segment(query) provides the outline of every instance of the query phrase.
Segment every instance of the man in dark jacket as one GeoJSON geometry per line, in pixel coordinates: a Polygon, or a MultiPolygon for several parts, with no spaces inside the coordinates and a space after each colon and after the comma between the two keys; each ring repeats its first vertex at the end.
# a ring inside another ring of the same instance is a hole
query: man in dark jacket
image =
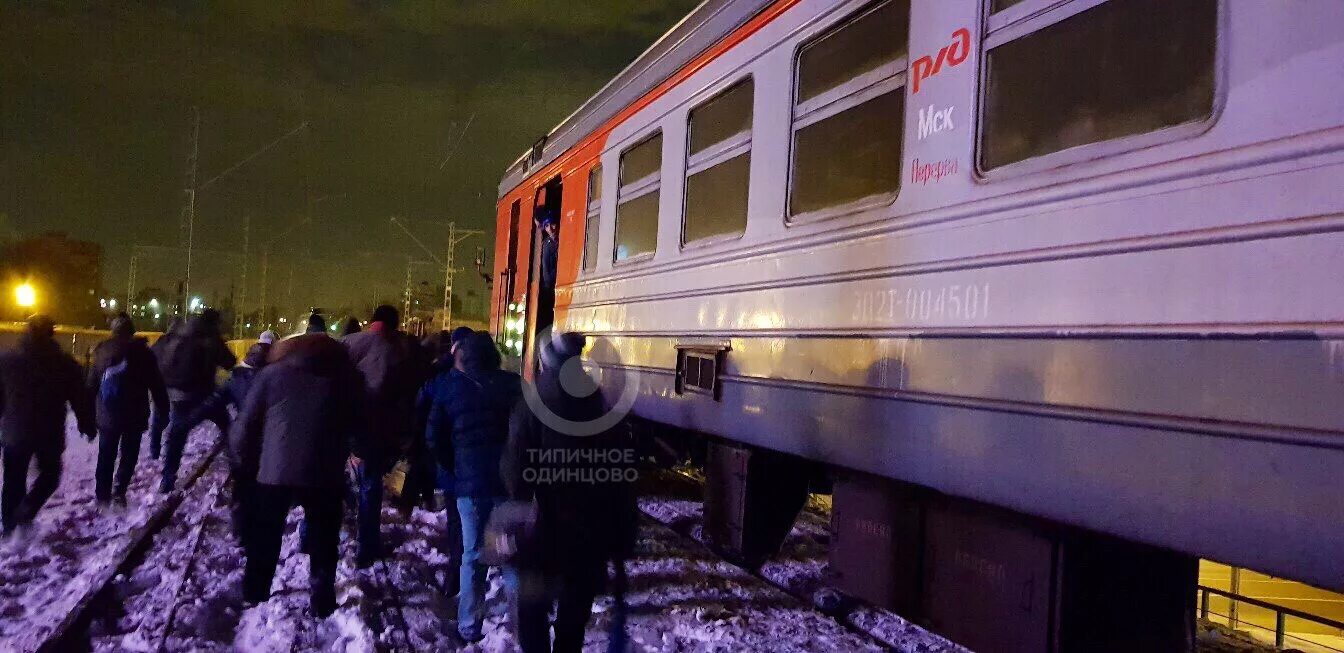
{"type": "Polygon", "coordinates": [[[367,455],[366,425],[362,411],[362,381],[339,343],[323,334],[308,334],[283,341],[285,347],[273,349],[273,360],[257,376],[230,434],[230,454],[236,477],[254,483],[249,511],[254,523],[247,542],[243,587],[245,599],[256,602],[267,600],[279,554],[287,514],[295,504],[304,508],[307,551],[310,557],[311,606],[316,615],[323,618],[335,609],[335,579],[346,465],[367,455]]]}
{"type": "MultiPolygon", "coordinates": [[[[160,492],[166,493],[173,490],[189,431],[180,428],[181,424],[189,420],[202,403],[214,392],[216,369],[231,369],[238,360],[227,347],[220,333],[218,312],[208,308],[201,314],[190,319],[179,334],[165,335],[171,341],[161,344],[159,363],[168,391],[170,402],[169,423],[160,492]]],[[[229,425],[227,412],[219,410],[209,416],[224,435],[228,433],[229,425]]]]}
{"type": "Polygon", "coordinates": [[[501,459],[508,435],[509,414],[521,396],[519,375],[499,369],[500,357],[490,336],[484,333],[473,333],[457,344],[454,368],[435,377],[426,388],[430,397],[426,441],[441,466],[451,470],[461,525],[463,549],[460,568],[460,588],[458,606],[458,633],[468,643],[481,639],[487,566],[480,561],[485,529],[494,506],[504,501],[505,489],[499,473],[501,459]]]}
{"type": "Polygon", "coordinates": [[[593,423],[605,415],[601,391],[578,395],[566,391],[577,383],[571,378],[561,381],[566,365],[577,365],[584,337],[565,333],[552,339],[543,349],[534,398],[545,408],[536,412],[524,401],[515,406],[510,423],[510,438],[501,469],[511,500],[534,504],[536,517],[527,546],[521,546],[511,565],[519,645],[524,653],[576,653],[581,650],[593,600],[606,583],[608,562],[616,562],[619,582],[624,578],[622,563],[632,552],[638,527],[633,483],[637,475],[635,453],[627,431],[618,427],[594,435],[566,433],[567,423],[593,423]],[[552,648],[549,619],[553,603],[555,607],[554,640],[552,648]]]}
{"type": "Polygon", "coordinates": [[[100,504],[114,500],[120,505],[125,505],[126,492],[138,459],[142,434],[149,425],[150,401],[152,397],[156,421],[151,432],[152,439],[158,439],[169,411],[166,389],[154,356],[144,337],[136,337],[133,322],[127,314],[121,312],[111,322],[111,337],[96,346],[87,380],[89,395],[94,397],[99,439],[98,459],[95,475],[95,498],[100,504]]]}
{"type": "Polygon", "coordinates": [[[357,566],[366,567],[381,556],[380,519],[383,490],[382,478],[401,454],[407,449],[411,440],[416,394],[427,372],[416,340],[399,329],[399,314],[393,306],[381,305],[375,310],[367,329],[343,338],[351,361],[364,377],[366,412],[372,430],[370,450],[355,470],[358,481],[359,501],[358,520],[359,524],[357,566]]]}
{"type": "Polygon", "coordinates": [[[7,535],[31,523],[39,510],[59,485],[65,441],[66,404],[73,410],[81,433],[92,440],[96,431],[79,364],[59,347],[54,338],[54,322],[44,314],[30,317],[16,349],[0,354],[0,446],[3,450],[3,487],[0,491],[0,520],[7,535]],[[39,473],[31,489],[27,484],[28,467],[36,458],[39,473]]]}
{"type": "MultiPolygon", "coordinates": [[[[178,438],[185,441],[187,435],[194,427],[212,416],[225,411],[231,405],[241,412],[255,377],[266,364],[272,345],[268,342],[258,342],[251,346],[245,356],[243,362],[233,368],[228,381],[213,393],[186,419],[179,422],[171,427],[178,432],[168,434],[170,439],[178,438]]],[[[232,515],[233,529],[241,544],[246,547],[252,521],[247,512],[253,503],[250,499],[252,488],[250,483],[243,478],[234,477],[232,515]]]]}
{"type": "MultiPolygon", "coordinates": [[[[151,345],[150,350],[154,354],[162,376],[163,364],[166,357],[165,350],[181,335],[185,325],[185,320],[180,316],[175,316],[170,318],[162,335],[151,345]]],[[[150,458],[156,460],[160,457],[162,446],[162,432],[151,431],[150,450],[150,458]]]]}

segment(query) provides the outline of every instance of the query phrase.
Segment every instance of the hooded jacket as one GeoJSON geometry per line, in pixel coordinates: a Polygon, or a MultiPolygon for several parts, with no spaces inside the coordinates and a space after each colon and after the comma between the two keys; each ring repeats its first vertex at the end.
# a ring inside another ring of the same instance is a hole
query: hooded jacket
{"type": "Polygon", "coordinates": [[[374,448],[370,453],[379,461],[386,463],[408,447],[411,441],[417,393],[429,370],[415,339],[380,322],[373,322],[364,331],[344,337],[341,341],[347,348],[350,360],[363,376],[365,387],[366,411],[371,424],[374,448]]]}
{"type": "Polygon", "coordinates": [[[64,447],[65,435],[66,403],[74,412],[81,432],[88,434],[94,433],[93,417],[80,366],[54,340],[25,334],[20,339],[16,348],[0,355],[0,444],[12,445],[64,447]]]}
{"type": "Polygon", "coordinates": [[[148,425],[151,398],[157,415],[167,418],[168,400],[164,383],[154,355],[143,337],[136,337],[129,322],[114,321],[112,336],[95,347],[86,385],[89,396],[94,399],[97,424],[100,430],[141,433],[148,425]],[[123,394],[113,405],[101,398],[100,388],[105,371],[125,360],[128,367],[123,378],[123,394]]]}
{"type": "Polygon", "coordinates": [[[362,381],[340,344],[324,334],[308,334],[284,340],[285,347],[276,346],[271,353],[272,362],[256,374],[241,411],[230,430],[230,453],[235,472],[245,479],[268,485],[337,490],[344,486],[346,461],[350,453],[367,456],[367,429],[360,400],[362,381]]]}
{"type": "Polygon", "coordinates": [[[521,397],[521,380],[517,374],[497,369],[492,342],[487,334],[476,334],[465,339],[458,347],[458,356],[464,364],[440,373],[425,386],[429,404],[425,436],[427,445],[443,468],[453,472],[455,496],[490,498],[506,496],[500,473],[500,463],[508,439],[509,415],[521,397]]]}
{"type": "MultiPolygon", "coordinates": [[[[592,562],[626,559],[632,554],[638,527],[634,488],[633,445],[627,430],[618,426],[596,435],[576,436],[561,432],[540,419],[525,402],[518,402],[510,417],[508,445],[500,469],[511,499],[536,502],[535,546],[517,560],[520,567],[557,571],[592,562]]],[[[569,395],[560,380],[559,369],[581,349],[582,339],[564,333],[553,339],[542,352],[543,365],[536,378],[536,398],[552,413],[568,421],[591,422],[606,414],[600,389],[585,396],[569,395]]]]}

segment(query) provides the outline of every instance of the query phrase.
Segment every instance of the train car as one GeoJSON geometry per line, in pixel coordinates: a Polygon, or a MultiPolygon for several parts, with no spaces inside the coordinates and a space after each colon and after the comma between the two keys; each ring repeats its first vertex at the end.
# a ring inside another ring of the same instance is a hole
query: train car
{"type": "Polygon", "coordinates": [[[709,529],[726,534],[758,513],[749,496],[794,497],[783,469],[802,460],[836,475],[836,549],[867,558],[831,561],[836,569],[879,569],[878,578],[844,580],[842,589],[900,604],[961,641],[991,650],[1108,650],[1085,638],[1078,613],[1103,615],[1101,593],[1179,631],[1151,651],[1188,644],[1193,559],[1205,557],[1339,590],[1344,585],[1344,172],[1344,2],[1184,0],[707,0],[508,168],[499,188],[491,327],[526,367],[546,328],[586,334],[586,359],[610,397],[630,397],[633,418],[711,440],[709,529]],[[536,220],[546,214],[560,218],[556,288],[541,288],[536,220]]]}

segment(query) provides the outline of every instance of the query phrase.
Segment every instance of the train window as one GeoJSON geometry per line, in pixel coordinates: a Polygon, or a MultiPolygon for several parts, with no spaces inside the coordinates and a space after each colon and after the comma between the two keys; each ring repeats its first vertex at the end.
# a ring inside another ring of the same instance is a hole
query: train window
{"type": "MultiPolygon", "coordinates": [[[[1042,12],[1023,12],[1023,20],[996,25],[991,14],[991,33],[987,36],[979,156],[979,169],[987,170],[1081,146],[1136,135],[1206,119],[1213,112],[1217,25],[1217,0],[1113,0],[1072,14],[1067,4],[1042,12]]],[[[993,9],[1000,9],[1013,3],[995,0],[993,9]]]]}
{"type": "Polygon", "coordinates": [[[598,165],[591,169],[588,179],[588,196],[584,235],[583,268],[584,272],[590,272],[596,269],[599,221],[601,201],[601,175],[602,167],[598,165]]]}
{"type": "Polygon", "coordinates": [[[789,203],[789,218],[830,209],[886,201],[900,190],[902,145],[909,17],[909,0],[892,0],[875,5],[802,47],[797,60],[797,96],[794,108],[792,160],[789,203]]]}
{"type": "Polygon", "coordinates": [[[506,264],[507,269],[514,269],[516,265],[517,252],[518,246],[518,231],[521,209],[521,200],[515,200],[510,206],[510,218],[508,234],[508,246],[506,264]]]}
{"type": "Polygon", "coordinates": [[[656,249],[660,187],[660,174],[662,155],[662,134],[659,132],[623,152],[620,161],[615,233],[614,261],[618,263],[653,253],[656,249]]]}
{"type": "Polygon", "coordinates": [[[737,84],[690,112],[688,120],[688,158],[682,236],[682,244],[713,237],[740,235],[745,230],[749,179],[753,91],[754,84],[749,79],[737,84]]]}
{"type": "Polygon", "coordinates": [[[656,245],[659,200],[660,193],[655,191],[618,205],[615,235],[615,261],[619,263],[642,255],[654,253],[656,245]]]}
{"type": "Polygon", "coordinates": [[[797,101],[804,102],[859,76],[895,62],[907,54],[909,22],[909,2],[892,0],[879,5],[809,44],[799,52],[797,101]]]}

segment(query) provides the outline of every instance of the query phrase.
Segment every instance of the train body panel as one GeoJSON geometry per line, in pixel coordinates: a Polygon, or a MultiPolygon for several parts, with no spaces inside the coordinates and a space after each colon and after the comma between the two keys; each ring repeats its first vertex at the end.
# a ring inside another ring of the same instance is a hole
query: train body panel
{"type": "MultiPolygon", "coordinates": [[[[1103,532],[1337,588],[1344,588],[1344,568],[1329,552],[1344,550],[1344,309],[1344,110],[1331,83],[1344,75],[1344,5],[1323,0],[1291,4],[1214,2],[1203,26],[1215,37],[1210,51],[1124,52],[1163,85],[1185,59],[1207,55],[1205,110],[1191,120],[1011,161],[990,152],[987,115],[993,65],[1008,66],[1034,38],[1055,39],[1119,12],[1117,0],[1027,1],[991,13],[986,2],[911,2],[908,52],[885,73],[877,68],[818,96],[803,98],[798,63],[808,49],[874,6],[871,2],[707,3],[688,20],[698,24],[711,12],[721,32],[733,10],[740,25],[619,111],[585,107],[557,131],[577,145],[539,153],[535,167],[510,175],[501,186],[497,273],[507,269],[508,211],[520,200],[524,240],[536,189],[558,174],[565,178],[557,325],[590,335],[589,359],[612,391],[637,383],[634,413],[648,419],[873,473],[1103,532]],[[899,92],[899,188],[816,210],[798,211],[798,149],[803,129],[899,92]],[[745,220],[738,235],[683,243],[689,178],[749,152],[745,220]],[[750,133],[718,159],[693,150],[692,113],[741,85],[751,88],[750,133]],[[658,193],[654,251],[618,262],[617,212],[653,187],[658,193]],[[660,169],[637,184],[621,178],[622,158],[654,134],[661,135],[660,169]],[[687,349],[717,355],[713,393],[685,391],[687,349]],[[589,205],[586,178],[600,164],[602,201],[589,205]],[[591,223],[597,242],[585,259],[584,239],[591,223]],[[573,134],[606,115],[583,139],[573,134]]],[[[1093,108],[1054,107],[1044,94],[1035,120],[1066,136],[1101,129],[1093,108]]],[[[666,45],[636,65],[667,65],[666,45]]]]}

